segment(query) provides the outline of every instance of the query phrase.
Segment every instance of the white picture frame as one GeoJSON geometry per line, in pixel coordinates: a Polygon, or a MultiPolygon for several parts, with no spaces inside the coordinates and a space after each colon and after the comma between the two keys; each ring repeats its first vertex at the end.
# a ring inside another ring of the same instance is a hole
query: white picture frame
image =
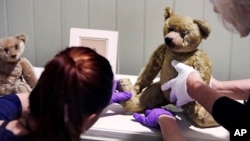
{"type": "Polygon", "coordinates": [[[97,51],[97,53],[98,53],[105,57],[110,63],[111,64],[113,73],[116,74],[117,54],[118,35],[118,31],[100,30],[93,29],[75,28],[71,28],[70,31],[70,39],[69,46],[82,46],[89,47],[97,51]]]}

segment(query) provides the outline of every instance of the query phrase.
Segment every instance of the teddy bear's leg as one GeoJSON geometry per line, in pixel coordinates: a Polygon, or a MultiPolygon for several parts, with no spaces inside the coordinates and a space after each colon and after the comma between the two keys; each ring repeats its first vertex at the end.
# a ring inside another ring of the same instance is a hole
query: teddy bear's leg
{"type": "Polygon", "coordinates": [[[140,98],[139,96],[140,104],[144,107],[149,108],[153,108],[161,106],[165,106],[165,105],[169,104],[169,101],[166,100],[166,98],[164,98],[163,93],[161,89],[161,85],[160,82],[156,82],[154,83],[153,83],[149,86],[143,91],[142,92],[140,98]]]}
{"type": "Polygon", "coordinates": [[[19,83],[19,84],[16,89],[16,92],[19,93],[28,93],[26,92],[30,93],[31,91],[31,89],[27,84],[23,83],[19,83]]]}
{"type": "Polygon", "coordinates": [[[129,91],[132,93],[132,97],[127,101],[119,103],[123,106],[123,107],[125,111],[130,112],[138,112],[140,113],[145,111],[146,109],[153,108],[161,106],[164,106],[169,103],[164,97],[162,93],[161,88],[160,82],[153,83],[143,91],[141,93],[137,94],[131,82],[128,78],[123,78],[119,80],[118,89],[120,91],[129,91]]]}
{"type": "Polygon", "coordinates": [[[122,92],[127,91],[131,92],[132,94],[131,98],[129,100],[125,101],[124,101],[120,103],[125,111],[128,113],[138,112],[142,112],[147,108],[145,107],[144,107],[140,104],[139,99],[139,98],[141,95],[136,93],[131,82],[129,78],[123,78],[119,80],[118,86],[118,90],[122,92]]]}
{"type": "Polygon", "coordinates": [[[182,107],[187,114],[194,123],[199,127],[205,128],[208,127],[212,127],[219,126],[219,125],[214,119],[211,115],[211,114],[207,112],[208,111],[197,102],[192,102],[192,103],[185,105],[182,107]]]}

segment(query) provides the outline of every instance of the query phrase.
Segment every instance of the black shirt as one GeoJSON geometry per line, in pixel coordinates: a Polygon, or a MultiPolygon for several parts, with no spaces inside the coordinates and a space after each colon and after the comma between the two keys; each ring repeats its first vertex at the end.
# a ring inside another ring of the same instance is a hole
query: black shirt
{"type": "Polygon", "coordinates": [[[214,103],[212,111],[212,115],[216,121],[230,132],[230,137],[235,136],[237,136],[237,133],[241,134],[240,133],[241,129],[247,129],[249,135],[250,133],[250,98],[248,98],[247,102],[244,104],[234,100],[227,97],[222,97],[218,99],[214,103]]]}

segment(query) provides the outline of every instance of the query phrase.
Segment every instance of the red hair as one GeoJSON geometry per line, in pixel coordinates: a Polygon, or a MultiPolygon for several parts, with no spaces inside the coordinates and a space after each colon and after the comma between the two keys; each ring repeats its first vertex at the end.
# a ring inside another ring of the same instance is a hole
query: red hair
{"type": "Polygon", "coordinates": [[[97,53],[91,49],[86,47],[70,47],[62,51],[46,64],[45,68],[37,84],[30,95],[30,114],[37,120],[38,126],[35,133],[36,140],[51,141],[79,141],[82,130],[82,125],[85,123],[84,118],[94,113],[99,114],[109,103],[112,93],[113,73],[110,64],[107,59],[97,53]]]}

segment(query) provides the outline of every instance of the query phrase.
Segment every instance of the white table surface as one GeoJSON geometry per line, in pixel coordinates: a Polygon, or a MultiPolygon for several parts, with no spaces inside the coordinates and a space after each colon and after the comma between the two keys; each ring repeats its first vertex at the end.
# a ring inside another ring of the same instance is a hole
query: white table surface
{"type": "MultiPolygon", "coordinates": [[[[107,107],[104,111],[100,119],[94,124],[90,130],[81,137],[105,137],[97,140],[110,140],[135,141],[158,141],[162,140],[161,134],[159,130],[152,129],[144,126],[139,123],[134,121],[132,115],[126,115],[121,105],[117,104],[112,104],[107,107]]],[[[220,126],[211,128],[200,128],[196,127],[190,122],[188,118],[185,117],[181,110],[174,108],[171,110],[175,110],[177,115],[177,121],[180,128],[184,136],[187,140],[194,141],[229,141],[229,134],[227,130],[220,126]]],[[[131,82],[134,83],[137,77],[129,75],[116,75],[115,79],[124,78],[130,78],[131,82]]]]}
{"type": "MultiPolygon", "coordinates": [[[[121,105],[117,104],[110,104],[104,111],[99,119],[85,134],[80,137],[83,139],[89,140],[93,140],[122,141],[146,141],[144,140],[151,141],[158,141],[162,140],[161,134],[159,130],[149,128],[144,126],[139,123],[134,121],[132,115],[127,115],[124,111],[121,105]]],[[[194,141],[229,141],[229,134],[227,130],[220,126],[211,128],[200,128],[193,126],[191,122],[186,118],[180,110],[174,108],[173,110],[177,111],[176,114],[178,124],[184,136],[187,140],[194,141]]],[[[126,75],[116,75],[114,79],[125,78],[130,78],[131,82],[134,83],[136,79],[136,76],[126,75]]],[[[36,73],[39,78],[41,72],[42,72],[43,68],[35,68],[36,73]]]]}
{"type": "MultiPolygon", "coordinates": [[[[147,140],[152,141],[158,141],[162,140],[160,131],[155,129],[148,128],[133,120],[133,116],[125,114],[122,107],[118,104],[112,104],[105,109],[100,119],[84,134],[85,136],[100,137],[104,137],[110,139],[125,140],[143,141],[147,140]]],[[[223,127],[205,128],[204,129],[198,128],[192,125],[187,118],[182,115],[181,113],[177,113],[177,121],[181,130],[183,134],[188,140],[197,141],[229,141],[229,135],[227,131],[223,127]]]]}

